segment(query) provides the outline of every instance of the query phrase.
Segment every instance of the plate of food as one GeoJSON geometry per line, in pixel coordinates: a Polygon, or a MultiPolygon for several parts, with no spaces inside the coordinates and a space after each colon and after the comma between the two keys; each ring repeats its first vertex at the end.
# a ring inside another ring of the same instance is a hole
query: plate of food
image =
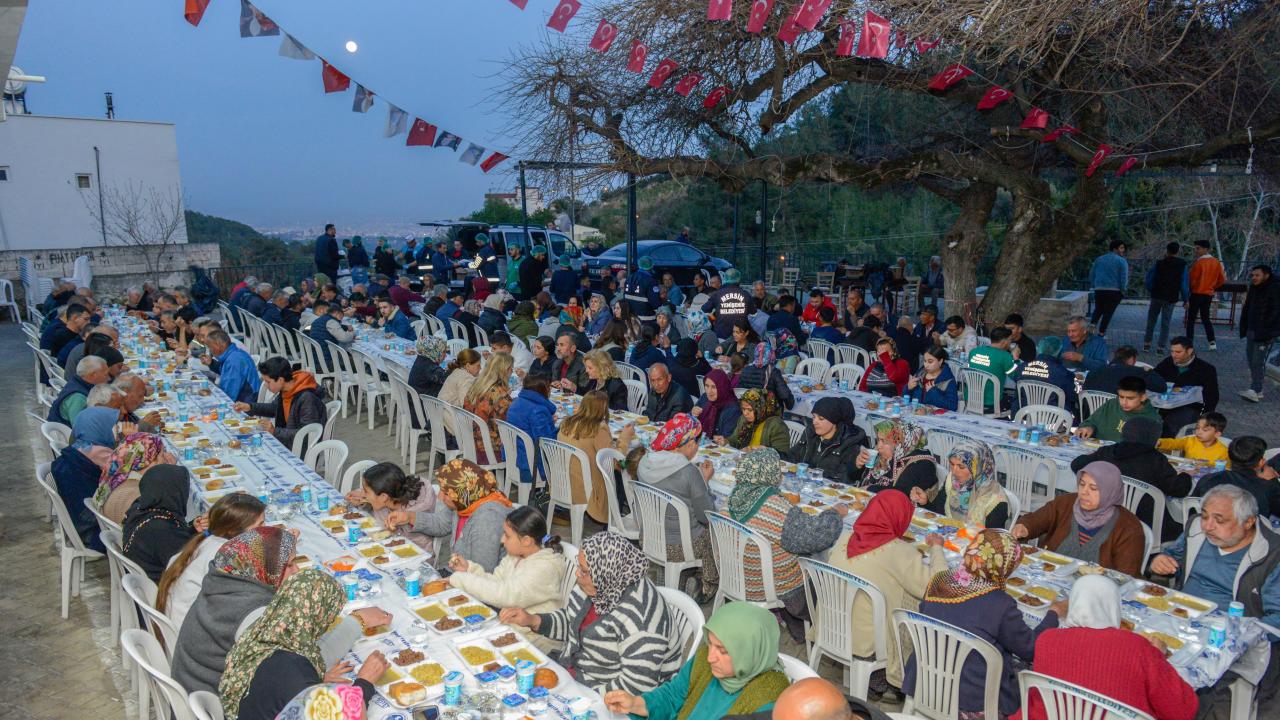
{"type": "Polygon", "coordinates": [[[1056,589],[1038,585],[1034,585],[1026,588],[1021,597],[1017,599],[1018,603],[1025,607],[1037,610],[1046,608],[1052,603],[1058,599],[1059,593],[1056,589]]]}
{"type": "Polygon", "coordinates": [[[1153,583],[1139,583],[1129,598],[1153,610],[1167,614],[1180,619],[1195,619],[1217,608],[1216,603],[1181,593],[1153,583]]]}
{"type": "Polygon", "coordinates": [[[469,639],[464,642],[458,643],[455,647],[456,653],[473,672],[482,672],[489,665],[496,662],[500,662],[498,651],[487,642],[482,639],[469,639]]]}

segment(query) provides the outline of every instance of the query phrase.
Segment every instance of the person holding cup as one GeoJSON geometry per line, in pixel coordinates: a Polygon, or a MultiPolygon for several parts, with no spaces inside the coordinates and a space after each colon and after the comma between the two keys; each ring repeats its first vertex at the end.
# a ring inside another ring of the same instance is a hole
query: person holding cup
{"type": "Polygon", "coordinates": [[[790,462],[807,465],[822,470],[826,477],[836,482],[855,484],[855,461],[859,452],[866,444],[866,434],[854,424],[855,412],[852,402],[844,397],[823,397],[815,403],[808,426],[798,442],[792,448],[785,458],[790,462]]]}
{"type": "Polygon", "coordinates": [[[874,425],[875,443],[873,447],[861,449],[856,457],[853,475],[859,486],[875,492],[890,488],[894,488],[910,496],[915,490],[928,490],[937,484],[936,464],[927,448],[927,433],[923,427],[903,419],[881,420],[874,425]]]}

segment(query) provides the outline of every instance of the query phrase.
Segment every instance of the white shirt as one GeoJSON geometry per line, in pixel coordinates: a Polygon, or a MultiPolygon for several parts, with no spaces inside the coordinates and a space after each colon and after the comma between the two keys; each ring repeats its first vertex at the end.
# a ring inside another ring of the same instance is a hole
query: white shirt
{"type": "Polygon", "coordinates": [[[200,543],[187,566],[180,575],[177,581],[171,586],[169,598],[166,604],[166,614],[176,629],[180,630],[186,615],[200,592],[204,578],[208,571],[210,563],[226,539],[211,534],[200,543]]]}

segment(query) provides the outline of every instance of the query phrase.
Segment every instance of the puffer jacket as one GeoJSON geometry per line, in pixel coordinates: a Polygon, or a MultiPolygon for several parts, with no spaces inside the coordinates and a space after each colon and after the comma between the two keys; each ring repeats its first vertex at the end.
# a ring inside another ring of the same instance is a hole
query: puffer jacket
{"type": "Polygon", "coordinates": [[[814,431],[810,422],[802,437],[792,448],[786,459],[791,462],[808,464],[811,469],[820,469],[827,479],[848,484],[854,484],[855,460],[859,452],[867,443],[866,433],[860,428],[851,424],[839,427],[835,436],[830,440],[822,440],[814,431]]]}

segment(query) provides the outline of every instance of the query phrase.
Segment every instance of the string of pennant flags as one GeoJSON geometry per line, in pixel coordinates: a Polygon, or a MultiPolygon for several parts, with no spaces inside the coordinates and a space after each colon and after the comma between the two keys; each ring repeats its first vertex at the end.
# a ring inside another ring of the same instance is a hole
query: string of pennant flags
{"type": "MultiPolygon", "coordinates": [[[[241,37],[281,36],[279,54],[283,57],[300,60],[320,60],[322,85],[325,93],[346,92],[353,84],[352,79],[337,67],[305,46],[258,9],[248,0],[241,0],[240,31],[241,37]]],[[[436,125],[416,116],[409,123],[409,114],[398,106],[384,99],[388,112],[383,134],[387,138],[406,135],[405,145],[411,147],[445,148],[458,153],[464,141],[459,135],[441,129],[436,125]]],[[[459,156],[459,161],[474,166],[487,173],[509,158],[508,154],[492,150],[486,155],[486,148],[468,141],[467,147],[459,156]]],[[[353,97],[352,111],[367,114],[374,104],[375,93],[363,84],[356,82],[353,97]]],[[[184,17],[192,26],[198,26],[211,0],[184,0],[184,17]]]]}

